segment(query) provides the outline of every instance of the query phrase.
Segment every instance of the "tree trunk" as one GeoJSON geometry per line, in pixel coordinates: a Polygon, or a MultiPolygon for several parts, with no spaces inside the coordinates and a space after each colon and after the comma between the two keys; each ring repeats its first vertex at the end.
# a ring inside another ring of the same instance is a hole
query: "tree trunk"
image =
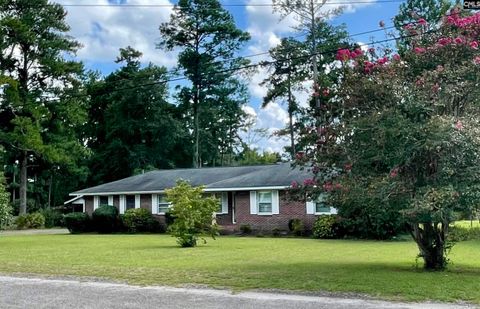
{"type": "Polygon", "coordinates": [[[424,269],[429,270],[436,271],[445,269],[448,261],[446,255],[446,244],[445,242],[448,229],[448,223],[433,223],[415,224],[410,226],[410,232],[418,247],[420,252],[419,255],[424,261],[424,269]]]}
{"type": "Polygon", "coordinates": [[[294,107],[293,104],[293,100],[291,88],[291,81],[290,70],[288,73],[288,103],[289,123],[290,136],[291,144],[291,159],[294,160],[296,151],[295,146],[294,134],[293,119],[293,111],[294,107]]]}
{"type": "Polygon", "coordinates": [[[27,157],[27,152],[23,151],[21,160],[20,161],[20,176],[19,201],[20,199],[19,215],[23,215],[26,214],[27,210],[27,184],[28,186],[27,179],[27,166],[28,162],[27,157]]]}
{"type": "MultiPolygon", "coordinates": [[[[319,87],[318,86],[318,78],[319,72],[318,74],[317,54],[316,35],[315,31],[316,29],[315,24],[316,26],[315,17],[315,7],[314,0],[310,0],[310,16],[311,20],[310,21],[312,41],[312,54],[313,76],[313,82],[316,92],[320,90],[315,88],[319,87]]],[[[322,124],[321,115],[320,117],[321,109],[321,104],[319,95],[315,95],[315,105],[317,110],[317,131],[320,132],[318,129],[322,124]]]]}

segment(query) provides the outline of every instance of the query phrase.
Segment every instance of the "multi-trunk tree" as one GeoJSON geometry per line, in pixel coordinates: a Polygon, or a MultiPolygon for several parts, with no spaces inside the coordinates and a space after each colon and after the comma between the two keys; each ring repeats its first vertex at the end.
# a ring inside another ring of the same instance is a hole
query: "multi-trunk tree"
{"type": "Polygon", "coordinates": [[[9,78],[1,95],[0,108],[0,142],[5,148],[12,163],[18,161],[20,169],[19,184],[20,215],[27,211],[27,192],[29,180],[28,167],[40,160],[62,168],[77,164],[71,155],[82,151],[82,147],[78,141],[75,128],[84,120],[84,115],[82,101],[77,95],[81,82],[82,65],[76,61],[68,60],[65,56],[74,54],[81,45],[68,36],[69,27],[65,22],[66,13],[62,6],[45,0],[34,1],[22,0],[1,0],[0,5],[0,73],[9,78]]]}
{"type": "Polygon", "coordinates": [[[345,49],[338,51],[337,58],[343,62],[343,74],[340,86],[335,92],[334,97],[341,111],[333,122],[320,128],[320,139],[316,129],[309,133],[317,142],[311,144],[309,150],[298,159],[303,162],[313,162],[317,177],[307,181],[302,188],[313,196],[328,191],[341,215],[365,216],[365,222],[376,220],[379,228],[389,228],[393,218],[401,218],[417,244],[426,269],[436,270],[445,269],[447,262],[446,254],[450,246],[447,236],[450,223],[454,220],[453,211],[470,208],[476,201],[471,196],[478,196],[478,189],[480,158],[480,124],[478,120],[480,113],[479,71],[480,59],[478,36],[480,32],[480,14],[462,17],[463,12],[454,9],[438,23],[435,33],[426,30],[421,23],[414,23],[410,26],[415,29],[413,47],[406,50],[402,56],[388,54],[388,50],[378,56],[374,49],[366,53],[345,49]]]}
{"type": "MultiPolygon", "coordinates": [[[[217,145],[220,137],[211,133],[219,133],[230,138],[235,137],[237,128],[242,121],[241,105],[245,102],[244,88],[237,86],[242,81],[235,77],[236,71],[248,62],[239,56],[235,58],[236,54],[250,38],[248,33],[238,29],[231,14],[223,8],[217,0],[180,0],[174,8],[170,21],[161,25],[160,30],[162,37],[159,47],[168,50],[179,50],[178,61],[178,68],[188,79],[189,85],[179,86],[180,90],[178,94],[179,106],[183,110],[185,122],[192,136],[193,167],[201,167],[205,160],[203,150],[210,145],[217,145]],[[229,125],[223,127],[222,122],[234,122],[229,125]]],[[[210,158],[208,164],[215,164],[214,158],[210,158]]],[[[218,148],[212,151],[219,152],[218,148]]]]}

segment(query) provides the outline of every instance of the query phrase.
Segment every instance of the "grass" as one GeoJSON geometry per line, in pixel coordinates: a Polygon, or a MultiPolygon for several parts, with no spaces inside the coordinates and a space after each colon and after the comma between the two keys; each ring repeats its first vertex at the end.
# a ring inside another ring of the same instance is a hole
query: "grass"
{"type": "Polygon", "coordinates": [[[475,219],[475,220],[470,221],[470,220],[455,221],[454,225],[455,226],[466,228],[480,228],[480,221],[475,219]]]}
{"type": "Polygon", "coordinates": [[[480,303],[479,277],[480,273],[480,241],[461,242],[454,247],[451,254],[453,262],[448,271],[435,273],[423,271],[415,267],[416,245],[411,241],[392,242],[266,238],[220,237],[196,248],[183,249],[176,246],[175,239],[167,235],[93,235],[54,235],[10,236],[0,237],[0,272],[6,274],[19,274],[23,273],[53,275],[92,276],[138,284],[170,285],[199,284],[215,287],[227,287],[235,290],[248,289],[278,289],[282,290],[348,292],[363,293],[382,298],[415,301],[425,300],[454,301],[461,300],[480,303]]]}

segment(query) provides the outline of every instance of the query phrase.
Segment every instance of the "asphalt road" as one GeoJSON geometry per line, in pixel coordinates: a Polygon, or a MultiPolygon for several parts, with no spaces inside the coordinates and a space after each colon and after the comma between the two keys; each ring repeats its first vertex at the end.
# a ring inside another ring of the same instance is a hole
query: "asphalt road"
{"type": "Polygon", "coordinates": [[[468,305],[453,305],[434,303],[400,303],[360,299],[351,299],[332,297],[320,297],[283,294],[248,292],[233,294],[229,291],[219,290],[163,287],[143,287],[112,283],[49,279],[23,278],[0,276],[0,308],[4,309],[21,308],[47,309],[68,308],[97,308],[101,309],[142,308],[234,308],[290,309],[295,308],[340,308],[344,309],[381,308],[441,309],[446,308],[476,308],[468,305]]]}

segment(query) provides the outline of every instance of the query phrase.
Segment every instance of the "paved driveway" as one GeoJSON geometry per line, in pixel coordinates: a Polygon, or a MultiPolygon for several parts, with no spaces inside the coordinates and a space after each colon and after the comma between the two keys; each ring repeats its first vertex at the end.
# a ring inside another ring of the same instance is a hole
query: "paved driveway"
{"type": "Polygon", "coordinates": [[[354,308],[358,309],[367,308],[410,308],[414,309],[473,308],[473,306],[463,305],[453,305],[434,303],[402,303],[357,299],[306,296],[283,294],[248,292],[233,294],[229,291],[206,289],[195,289],[164,287],[143,287],[121,284],[67,280],[57,280],[0,276],[0,308],[4,309],[23,308],[45,309],[68,308],[100,308],[104,309],[139,308],[249,308],[274,309],[309,308],[354,308]]]}

